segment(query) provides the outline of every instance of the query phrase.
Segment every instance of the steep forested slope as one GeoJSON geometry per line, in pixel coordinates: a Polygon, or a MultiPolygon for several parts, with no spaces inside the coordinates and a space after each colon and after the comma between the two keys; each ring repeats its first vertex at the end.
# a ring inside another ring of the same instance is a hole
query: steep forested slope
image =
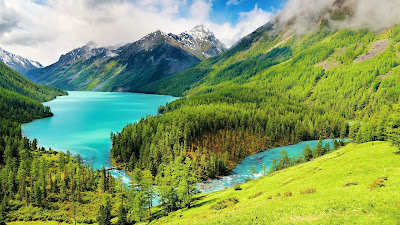
{"type": "Polygon", "coordinates": [[[97,206],[100,196],[94,195],[94,191],[115,193],[114,187],[116,183],[114,178],[103,170],[101,173],[88,166],[84,166],[80,157],[74,158],[69,154],[60,153],[39,147],[37,140],[29,140],[22,136],[20,125],[25,122],[52,115],[50,108],[42,106],[41,101],[50,100],[60,95],[65,95],[65,92],[55,88],[34,84],[4,64],[0,62],[0,200],[0,224],[10,221],[21,220],[27,221],[40,220],[72,221],[75,216],[80,221],[93,223],[96,219],[97,211],[89,210],[85,208],[97,206]],[[79,211],[75,209],[82,206],[79,211]]]}
{"type": "Polygon", "coordinates": [[[385,127],[388,120],[384,117],[399,100],[399,52],[400,26],[376,31],[365,29],[335,29],[322,20],[310,33],[299,33],[288,24],[282,25],[278,20],[260,28],[225,53],[205,61],[196,66],[173,75],[140,89],[145,92],[178,95],[185,97],[159,109],[160,115],[146,118],[137,124],[129,125],[119,134],[113,137],[113,148],[111,154],[118,164],[126,164],[128,170],[137,167],[151,168],[154,176],[180,152],[187,153],[197,166],[197,175],[201,177],[212,177],[224,174],[246,156],[274,146],[323,137],[357,137],[357,141],[386,140],[385,127]],[[348,121],[359,121],[352,124],[348,121]]]}

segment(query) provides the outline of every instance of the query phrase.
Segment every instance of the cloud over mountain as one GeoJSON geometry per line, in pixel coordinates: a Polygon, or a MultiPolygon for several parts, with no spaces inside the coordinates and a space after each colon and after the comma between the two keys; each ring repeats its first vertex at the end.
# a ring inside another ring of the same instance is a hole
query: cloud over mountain
{"type": "Polygon", "coordinates": [[[216,23],[209,19],[213,4],[212,0],[194,0],[190,1],[184,0],[70,0],[66,1],[46,0],[6,0],[0,2],[0,46],[25,57],[37,60],[46,65],[56,61],[61,54],[82,45],[90,40],[94,40],[103,45],[111,45],[132,42],[154,30],[160,29],[178,33],[191,28],[198,24],[204,24],[214,30],[216,37],[223,41],[228,47],[241,38],[267,22],[274,17],[273,13],[262,10],[256,6],[252,11],[242,12],[238,22],[234,24],[230,23],[216,23]]]}

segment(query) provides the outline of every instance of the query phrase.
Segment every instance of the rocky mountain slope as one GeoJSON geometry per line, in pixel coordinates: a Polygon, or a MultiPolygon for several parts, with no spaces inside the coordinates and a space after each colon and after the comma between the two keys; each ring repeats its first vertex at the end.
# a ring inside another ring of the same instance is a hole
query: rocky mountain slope
{"type": "Polygon", "coordinates": [[[178,35],[172,34],[167,34],[159,30],[149,34],[134,43],[130,43],[118,48],[114,47],[98,47],[95,43],[91,42],[60,57],[59,61],[45,68],[33,70],[26,74],[26,78],[39,83],[49,85],[67,90],[122,91],[136,91],[143,86],[180,71],[196,64],[203,60],[221,53],[227,49],[204,25],[199,25],[189,31],[184,32],[178,35]]]}
{"type": "Polygon", "coordinates": [[[24,74],[28,71],[34,69],[43,68],[43,66],[38,62],[27,59],[24,58],[20,56],[9,52],[1,48],[0,49],[0,60],[13,69],[22,74],[24,74]]]}

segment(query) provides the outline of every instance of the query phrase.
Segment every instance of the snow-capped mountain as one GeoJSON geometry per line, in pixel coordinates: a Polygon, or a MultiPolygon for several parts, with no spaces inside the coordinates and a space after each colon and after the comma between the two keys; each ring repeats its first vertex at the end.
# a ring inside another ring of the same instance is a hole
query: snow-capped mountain
{"type": "Polygon", "coordinates": [[[105,56],[113,57],[118,55],[116,48],[112,47],[99,47],[97,46],[99,45],[92,41],[90,41],[85,45],[79,48],[77,48],[71,51],[66,54],[62,55],[57,63],[67,63],[72,62],[79,59],[83,57],[83,59],[89,59],[94,56],[104,55],[105,56]]]}
{"type": "Polygon", "coordinates": [[[43,66],[38,62],[27,59],[24,58],[20,56],[9,52],[5,50],[0,47],[0,61],[4,62],[5,64],[20,73],[23,74],[32,69],[43,68],[43,66]]]}
{"type": "Polygon", "coordinates": [[[227,49],[225,45],[217,39],[214,35],[208,28],[203,25],[197,25],[192,29],[188,31],[183,32],[178,35],[170,34],[168,35],[177,41],[184,46],[196,52],[202,54],[206,58],[214,56],[223,52],[227,49]]]}
{"type": "Polygon", "coordinates": [[[173,34],[167,34],[159,30],[155,31],[132,43],[129,43],[120,47],[99,47],[95,42],[90,42],[83,46],[75,49],[61,56],[57,62],[47,67],[40,69],[32,70],[26,74],[26,78],[39,83],[49,85],[67,90],[136,91],[140,91],[140,88],[148,84],[156,81],[194,65],[205,59],[223,52],[226,48],[205,26],[200,25],[190,30],[177,35],[173,34]]]}

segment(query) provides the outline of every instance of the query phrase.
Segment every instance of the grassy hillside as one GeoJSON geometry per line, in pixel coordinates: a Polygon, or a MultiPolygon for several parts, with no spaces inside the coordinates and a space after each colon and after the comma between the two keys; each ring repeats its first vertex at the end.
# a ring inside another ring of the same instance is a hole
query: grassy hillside
{"type": "Polygon", "coordinates": [[[151,224],[398,224],[400,218],[398,214],[399,208],[400,189],[398,185],[400,181],[399,150],[386,142],[370,142],[358,145],[350,144],[340,149],[315,160],[273,173],[267,176],[241,185],[242,190],[236,191],[232,188],[215,193],[198,196],[191,209],[186,209],[171,213],[168,216],[152,222],[151,224]]]}

